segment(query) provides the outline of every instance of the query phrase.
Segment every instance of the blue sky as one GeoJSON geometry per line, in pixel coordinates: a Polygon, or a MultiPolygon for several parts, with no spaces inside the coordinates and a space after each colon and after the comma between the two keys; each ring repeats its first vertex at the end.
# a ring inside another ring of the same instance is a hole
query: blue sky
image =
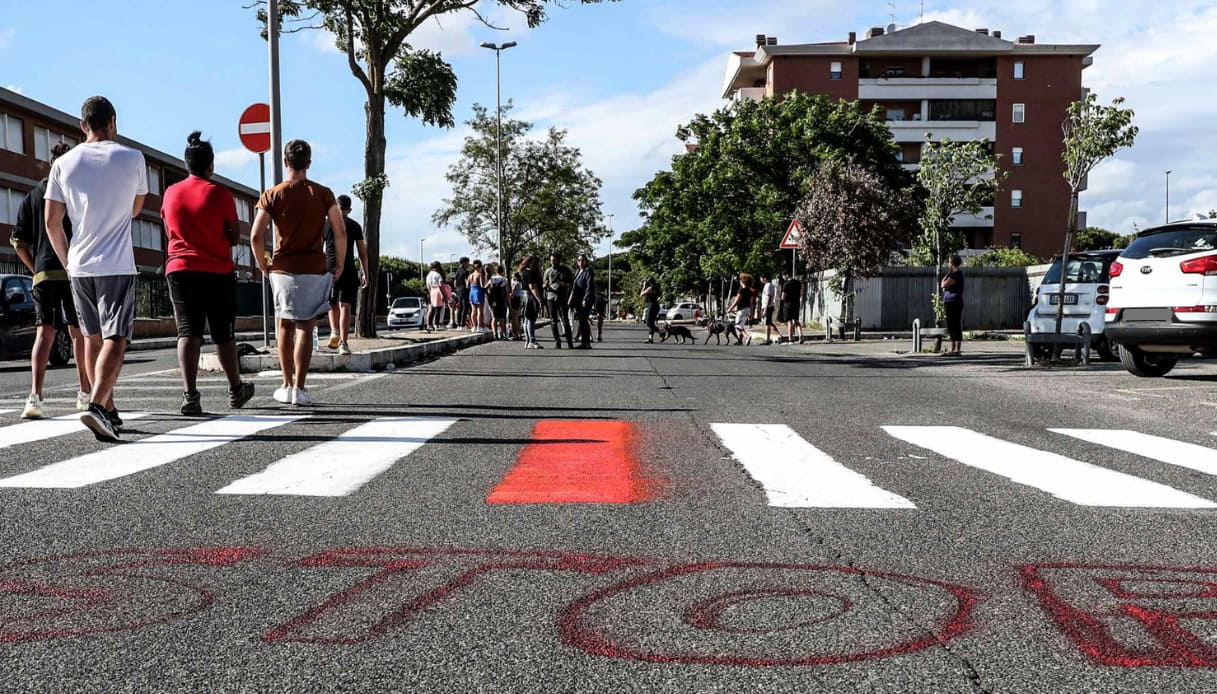
{"type": "MultiPolygon", "coordinates": [[[[517,40],[521,46],[504,53],[503,90],[517,105],[515,117],[570,130],[570,142],[583,150],[586,163],[606,182],[601,197],[618,233],[639,224],[631,193],[666,166],[679,147],[674,130],[694,114],[721,107],[720,89],[729,51],[750,49],[754,33],[774,34],[783,43],[843,40],[847,33],[891,21],[888,0],[628,0],[596,6],[553,8],[549,23],[530,31],[519,16],[483,0],[490,17],[509,31],[491,31],[468,14],[427,25],[411,42],[444,52],[459,77],[457,119],[468,119],[472,103],[494,104],[494,57],[479,42],[517,40]]],[[[219,172],[256,188],[258,181],[257,159],[240,149],[235,123],[245,105],[267,99],[266,48],[246,0],[125,0],[101,14],[95,1],[59,0],[53,13],[39,3],[8,3],[0,18],[0,84],[71,113],[89,95],[101,92],[116,102],[122,133],[167,152],[180,153],[189,130],[202,129],[220,153],[219,172]]],[[[1123,231],[1160,221],[1164,214],[1164,171],[1171,168],[1172,217],[1217,207],[1216,143],[1209,131],[1216,122],[1217,2],[1122,0],[930,2],[924,16],[971,28],[1001,29],[1009,36],[1034,33],[1040,42],[1103,44],[1084,80],[1103,100],[1125,95],[1143,131],[1137,145],[1096,170],[1083,203],[1092,223],[1123,231]]],[[[363,94],[327,35],[311,31],[284,38],[282,56],[285,137],[307,138],[315,148],[313,177],[341,192],[362,178],[363,94]]],[[[431,224],[431,215],[450,191],[442,175],[457,158],[466,131],[431,129],[391,111],[388,115],[389,173],[382,252],[416,258],[421,237],[428,260],[471,251],[461,237],[431,224]]],[[[898,25],[917,22],[920,2],[894,2],[898,25]]]]}

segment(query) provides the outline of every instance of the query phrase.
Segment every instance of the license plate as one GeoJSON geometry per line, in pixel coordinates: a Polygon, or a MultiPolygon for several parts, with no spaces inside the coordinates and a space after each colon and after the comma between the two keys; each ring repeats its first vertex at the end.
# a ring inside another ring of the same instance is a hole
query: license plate
{"type": "MultiPolygon", "coordinates": [[[[1064,298],[1064,305],[1076,305],[1078,302],[1078,295],[1070,294],[1066,294],[1064,298]]],[[[1060,295],[1056,294],[1049,294],[1049,303],[1054,306],[1059,304],[1060,295]]]]}

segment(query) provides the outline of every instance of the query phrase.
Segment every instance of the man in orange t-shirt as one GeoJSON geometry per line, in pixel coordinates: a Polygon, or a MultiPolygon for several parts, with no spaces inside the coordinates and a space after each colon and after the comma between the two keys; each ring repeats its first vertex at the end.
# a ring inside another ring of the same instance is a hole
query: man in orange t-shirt
{"type": "Polygon", "coordinates": [[[306,406],[314,404],[304,384],[311,360],[311,334],[317,318],[328,313],[332,285],[343,274],[345,258],[339,257],[333,272],[327,272],[323,232],[327,218],[332,226],[335,246],[341,248],[346,246],[345,225],[334,195],[330,189],[307,179],[307,171],[311,164],[311,147],[304,140],[292,140],[284,146],[284,163],[288,172],[287,180],[263,193],[257,205],[257,213],[251,232],[251,245],[260,269],[271,283],[277,320],[277,349],[281,364],[283,384],[272,396],[279,403],[306,406]],[[264,236],[273,218],[277,242],[273,257],[269,264],[264,253],[264,236]]]}

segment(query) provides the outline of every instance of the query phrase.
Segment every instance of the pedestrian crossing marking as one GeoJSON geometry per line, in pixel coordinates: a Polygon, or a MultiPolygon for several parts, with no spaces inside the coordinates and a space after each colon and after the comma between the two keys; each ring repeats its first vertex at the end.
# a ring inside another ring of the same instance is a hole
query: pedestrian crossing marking
{"type": "Polygon", "coordinates": [[[632,423],[619,421],[540,421],[534,428],[531,441],[520,453],[516,464],[485,500],[491,504],[630,504],[653,498],[653,487],[642,477],[641,466],[635,454],[636,432],[632,423]]]}
{"type": "Polygon", "coordinates": [[[883,426],[884,430],[894,437],[967,465],[1043,491],[1063,500],[1085,506],[1143,508],[1178,508],[1201,509],[1217,508],[1217,503],[1181,491],[1168,486],[1076,460],[1057,454],[1016,444],[958,427],[948,426],[883,426]]]}
{"type": "MultiPolygon", "coordinates": [[[[0,449],[8,448],[67,435],[90,431],[80,420],[80,413],[53,418],[23,421],[17,424],[0,427],[0,449]]],[[[133,421],[148,417],[149,413],[122,413],[124,421],[133,421]]]]}
{"type": "Polygon", "coordinates": [[[907,499],[876,486],[867,477],[848,468],[807,442],[786,425],[720,423],[711,425],[714,432],[754,479],[762,485],[770,506],[790,508],[889,508],[916,509],[915,504],[907,499]]]}
{"type": "Polygon", "coordinates": [[[304,416],[262,416],[240,415],[213,420],[135,441],[107,447],[100,451],[52,464],[30,472],[0,480],[0,487],[21,488],[78,488],[126,476],[168,464],[186,457],[200,453],[264,431],[300,420],[304,416]]]}
{"type": "Polygon", "coordinates": [[[1217,450],[1189,443],[1129,430],[1073,429],[1049,429],[1049,431],[1169,464],[1194,470],[1210,475],[1217,476],[1217,450]]]}
{"type": "Polygon", "coordinates": [[[337,436],[332,440],[287,457],[267,467],[264,471],[238,480],[219,490],[216,494],[251,495],[287,495],[333,497],[349,495],[445,431],[459,420],[430,418],[381,418],[356,427],[337,436]]]}

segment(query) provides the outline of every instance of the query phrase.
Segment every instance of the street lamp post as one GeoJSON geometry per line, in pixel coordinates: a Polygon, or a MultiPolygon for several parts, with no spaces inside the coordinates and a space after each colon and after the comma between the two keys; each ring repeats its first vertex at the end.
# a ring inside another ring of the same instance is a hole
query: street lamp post
{"type": "Polygon", "coordinates": [[[613,315],[612,310],[612,262],[613,252],[612,248],[614,235],[613,231],[612,222],[613,214],[608,214],[609,237],[608,258],[608,275],[606,305],[606,312],[610,318],[613,315]]]}
{"type": "Polygon", "coordinates": [[[503,198],[502,141],[501,72],[501,52],[519,45],[513,40],[500,45],[490,42],[481,43],[481,47],[496,51],[496,187],[497,197],[496,242],[498,253],[498,263],[501,268],[504,262],[503,245],[503,198]]]}
{"type": "Polygon", "coordinates": [[[1170,169],[1165,172],[1166,178],[1166,199],[1165,222],[1170,223],[1170,176],[1172,172],[1170,169]]]}

